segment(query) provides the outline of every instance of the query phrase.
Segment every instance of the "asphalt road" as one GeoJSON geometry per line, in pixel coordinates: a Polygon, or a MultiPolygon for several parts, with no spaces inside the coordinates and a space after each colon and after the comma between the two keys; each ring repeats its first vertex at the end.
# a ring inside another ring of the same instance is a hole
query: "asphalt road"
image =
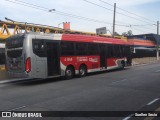
{"type": "MultiPolygon", "coordinates": [[[[124,70],[119,70],[100,73],[89,75],[83,78],[76,78],[69,80],[51,79],[35,81],[19,81],[0,84],[0,111],[138,111],[143,110],[141,111],[159,110],[160,104],[160,64],[155,62],[154,64],[144,65],[131,67],[124,70]]],[[[65,117],[45,118],[52,120],[102,120],[100,119],[107,120],[130,120],[140,119],[126,116],[121,117],[89,117],[85,118],[83,117],[77,118],[65,117]]],[[[142,118],[141,116],[140,120],[142,119],[146,120],[146,117],[142,118]]],[[[152,119],[157,119],[156,117],[152,119]]]]}

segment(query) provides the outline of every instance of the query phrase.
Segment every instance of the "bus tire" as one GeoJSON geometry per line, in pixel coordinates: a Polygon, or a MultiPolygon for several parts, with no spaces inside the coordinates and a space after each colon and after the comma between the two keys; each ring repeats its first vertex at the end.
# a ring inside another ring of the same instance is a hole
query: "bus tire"
{"type": "Polygon", "coordinates": [[[123,70],[125,66],[125,62],[123,60],[121,63],[121,69],[123,70]]]}
{"type": "Polygon", "coordinates": [[[83,77],[86,76],[87,72],[87,69],[85,65],[81,65],[79,69],[79,77],[83,77]]]}
{"type": "Polygon", "coordinates": [[[65,71],[65,77],[68,81],[68,79],[72,79],[74,75],[74,68],[72,66],[68,66],[65,71]]]}

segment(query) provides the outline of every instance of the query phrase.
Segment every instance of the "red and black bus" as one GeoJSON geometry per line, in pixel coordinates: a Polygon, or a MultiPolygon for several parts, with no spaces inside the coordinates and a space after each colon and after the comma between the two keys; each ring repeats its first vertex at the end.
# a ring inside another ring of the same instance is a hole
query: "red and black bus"
{"type": "Polygon", "coordinates": [[[6,40],[6,63],[9,75],[13,77],[34,78],[49,78],[53,77],[64,76],[68,79],[72,78],[75,74],[81,77],[86,75],[88,73],[107,70],[122,68],[122,69],[126,66],[131,64],[131,45],[127,42],[123,40],[114,38],[95,36],[88,35],[72,34],[51,34],[29,33],[25,33],[23,34],[19,34],[11,37],[6,40]]]}

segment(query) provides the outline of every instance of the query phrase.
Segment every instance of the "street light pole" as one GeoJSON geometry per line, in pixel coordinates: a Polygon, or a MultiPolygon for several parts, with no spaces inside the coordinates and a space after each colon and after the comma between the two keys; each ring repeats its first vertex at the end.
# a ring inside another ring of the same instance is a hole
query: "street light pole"
{"type": "Polygon", "coordinates": [[[59,28],[61,24],[62,24],[64,23],[60,23],[58,24],[58,28],[59,28]]]}
{"type": "Polygon", "coordinates": [[[113,22],[113,30],[112,37],[114,37],[115,31],[115,23],[116,11],[116,3],[114,3],[114,9],[113,22]]]}

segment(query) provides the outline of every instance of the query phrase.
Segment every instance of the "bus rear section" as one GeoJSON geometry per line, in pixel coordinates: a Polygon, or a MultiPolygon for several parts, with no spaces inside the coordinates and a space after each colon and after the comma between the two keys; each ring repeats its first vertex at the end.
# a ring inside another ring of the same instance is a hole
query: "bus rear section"
{"type": "Polygon", "coordinates": [[[57,77],[61,76],[60,65],[60,58],[59,53],[60,55],[59,48],[59,44],[58,40],[54,41],[53,39],[53,35],[49,34],[28,33],[27,33],[23,33],[25,34],[21,34],[15,35],[11,37],[6,40],[6,63],[8,73],[10,77],[15,78],[33,79],[36,78],[44,78],[57,77]]]}
{"type": "Polygon", "coordinates": [[[23,42],[25,42],[25,35],[23,34],[19,34],[14,36],[13,36],[7,39],[6,42],[6,66],[9,76],[9,77],[14,78],[24,78],[28,77],[27,72],[31,71],[30,70],[30,62],[31,64],[29,57],[26,61],[25,58],[25,49],[24,44],[27,44],[23,42]]]}

